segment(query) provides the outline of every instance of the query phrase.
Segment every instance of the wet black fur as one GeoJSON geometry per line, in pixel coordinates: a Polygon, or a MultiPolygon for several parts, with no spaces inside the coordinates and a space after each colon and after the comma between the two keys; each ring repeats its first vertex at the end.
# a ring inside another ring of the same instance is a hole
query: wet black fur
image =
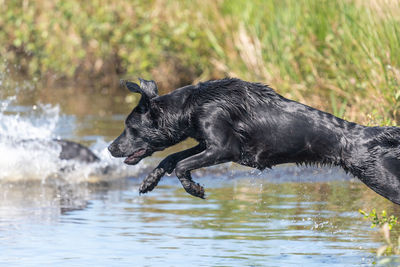
{"type": "Polygon", "coordinates": [[[282,97],[269,87],[263,84],[247,82],[237,79],[224,79],[205,82],[180,88],[166,95],[158,96],[156,84],[152,81],[141,80],[141,85],[129,82],[123,82],[131,91],[141,93],[142,97],[139,104],[126,119],[124,132],[108,147],[114,157],[130,157],[125,163],[134,164],[155,152],[180,142],[189,137],[196,139],[199,144],[193,148],[173,154],[164,159],[148,176],[141,185],[140,192],[145,193],[153,189],[165,173],[175,171],[185,190],[192,195],[203,198],[205,189],[192,181],[190,172],[195,169],[231,161],[262,170],[281,163],[314,164],[326,164],[340,166],[357,177],[377,193],[400,205],[400,127],[367,127],[343,120],[330,114],[282,97]]]}

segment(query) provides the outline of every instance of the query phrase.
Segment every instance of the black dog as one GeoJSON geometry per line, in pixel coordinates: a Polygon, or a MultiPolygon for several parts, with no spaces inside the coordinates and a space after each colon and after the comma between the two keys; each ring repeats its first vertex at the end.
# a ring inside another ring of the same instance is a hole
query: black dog
{"type": "Polygon", "coordinates": [[[170,173],[174,170],[187,193],[204,198],[204,189],[192,180],[190,172],[195,169],[231,161],[262,170],[283,163],[316,163],[336,165],[351,173],[376,192],[394,202],[400,205],[400,127],[368,127],[349,122],[297,102],[284,98],[269,87],[262,84],[246,82],[238,79],[226,79],[206,82],[181,88],[162,96],[158,96],[157,87],[154,81],[141,80],[140,86],[134,83],[121,81],[130,91],[142,94],[139,104],[126,119],[124,132],[108,147],[114,157],[126,157],[125,164],[136,164],[142,159],[190,137],[200,142],[197,146],[168,156],[146,178],[139,189],[140,193],[146,193],[154,188],[165,173],[170,173]]]}

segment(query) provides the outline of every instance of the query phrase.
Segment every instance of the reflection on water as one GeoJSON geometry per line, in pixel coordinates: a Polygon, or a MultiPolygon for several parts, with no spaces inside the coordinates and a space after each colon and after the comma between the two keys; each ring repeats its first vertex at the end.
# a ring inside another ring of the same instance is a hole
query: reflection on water
{"type": "MultiPolygon", "coordinates": [[[[300,263],[304,266],[316,266],[322,264],[345,266],[369,264],[374,260],[372,250],[380,245],[374,240],[368,225],[360,219],[360,215],[356,212],[366,188],[361,183],[345,180],[326,182],[317,181],[308,183],[290,182],[277,183],[274,179],[276,173],[291,173],[291,166],[277,169],[270,180],[268,173],[255,177],[234,177],[226,179],[209,174],[197,179],[207,187],[208,199],[202,200],[187,195],[174,177],[164,179],[159,187],[149,195],[139,196],[137,192],[139,183],[137,179],[115,181],[109,184],[64,186],[33,184],[5,185],[1,186],[0,217],[0,262],[22,266],[48,264],[71,266],[76,265],[110,266],[122,264],[140,266],[287,266],[300,263]]],[[[330,173],[328,169],[318,174],[330,173]]],[[[377,200],[372,196],[371,201],[377,200]]]]}

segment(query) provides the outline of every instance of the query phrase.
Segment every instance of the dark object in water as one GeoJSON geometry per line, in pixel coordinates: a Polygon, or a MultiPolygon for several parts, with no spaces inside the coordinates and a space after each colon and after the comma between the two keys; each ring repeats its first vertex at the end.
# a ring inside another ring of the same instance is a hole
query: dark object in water
{"type": "Polygon", "coordinates": [[[73,160],[77,161],[81,163],[89,163],[98,162],[100,159],[87,147],[75,142],[62,139],[42,140],[44,139],[26,139],[18,141],[14,144],[19,145],[27,145],[25,144],[34,145],[38,145],[37,149],[42,149],[45,147],[51,147],[58,148],[54,146],[60,145],[61,149],[59,156],[58,154],[59,159],[66,160],[73,160]]]}
{"type": "Polygon", "coordinates": [[[180,88],[166,95],[159,96],[155,82],[140,79],[140,86],[134,83],[121,81],[130,91],[142,94],[139,104],[127,117],[123,133],[109,146],[109,150],[114,157],[126,157],[125,164],[136,164],[143,158],[180,142],[189,137],[196,139],[199,143],[197,146],[168,156],[145,178],[139,189],[140,193],[146,193],[154,188],[165,173],[171,173],[174,169],[185,190],[191,195],[204,198],[204,188],[192,180],[190,172],[195,169],[232,161],[247,166],[256,168],[260,170],[284,163],[337,165],[356,176],[374,191],[395,203],[400,204],[400,127],[367,127],[343,120],[330,114],[282,97],[269,87],[263,84],[246,82],[238,79],[225,79],[205,82],[180,88]]]}
{"type": "Polygon", "coordinates": [[[99,158],[88,148],[78,143],[70,141],[59,139],[55,139],[52,141],[54,141],[61,145],[61,151],[59,157],[60,159],[69,160],[76,160],[83,163],[89,163],[98,162],[99,158]]]}

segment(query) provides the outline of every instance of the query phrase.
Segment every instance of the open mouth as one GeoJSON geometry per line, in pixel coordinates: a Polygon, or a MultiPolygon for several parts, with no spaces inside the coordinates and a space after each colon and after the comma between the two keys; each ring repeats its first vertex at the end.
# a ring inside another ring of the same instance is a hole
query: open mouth
{"type": "Polygon", "coordinates": [[[129,165],[133,165],[136,164],[142,159],[146,152],[146,149],[142,148],[138,150],[137,150],[132,154],[125,159],[124,162],[125,163],[129,165]]]}

